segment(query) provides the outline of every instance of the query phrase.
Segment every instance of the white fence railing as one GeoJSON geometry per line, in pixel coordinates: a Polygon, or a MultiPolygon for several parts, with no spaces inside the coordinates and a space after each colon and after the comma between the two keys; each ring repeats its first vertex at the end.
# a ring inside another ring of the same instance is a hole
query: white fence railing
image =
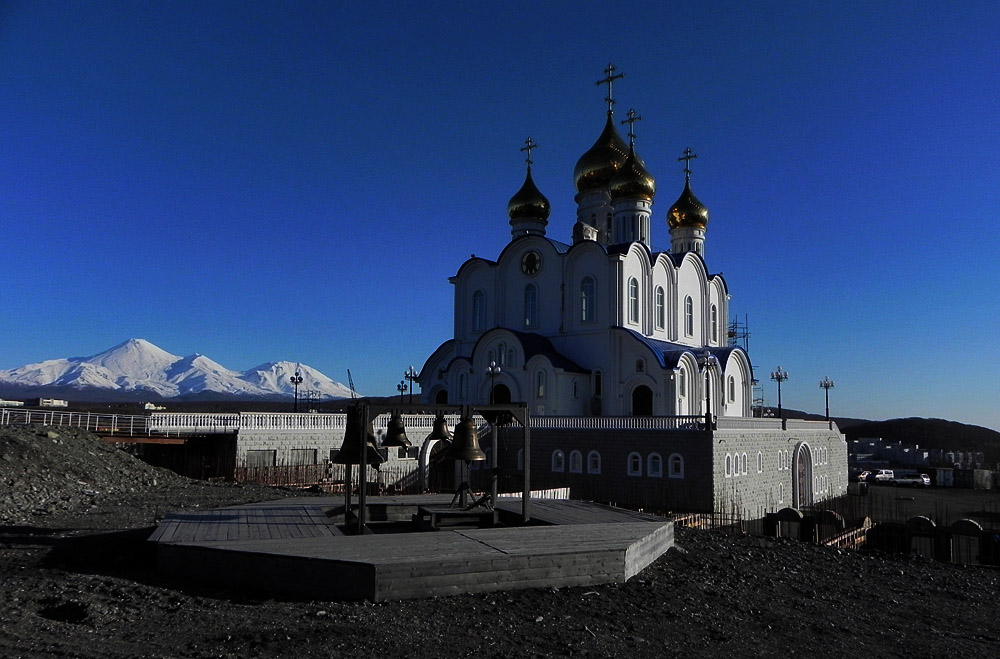
{"type": "Polygon", "coordinates": [[[148,434],[149,417],[142,415],[128,415],[21,409],[17,408],[11,409],[0,409],[0,426],[11,425],[35,425],[77,427],[95,432],[132,436],[148,434]]]}

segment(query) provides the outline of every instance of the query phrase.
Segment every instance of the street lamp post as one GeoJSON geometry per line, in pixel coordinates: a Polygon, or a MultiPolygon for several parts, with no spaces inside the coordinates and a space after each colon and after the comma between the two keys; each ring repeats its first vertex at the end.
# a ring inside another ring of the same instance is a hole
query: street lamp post
{"type": "Polygon", "coordinates": [[[783,368],[779,365],[776,370],[769,375],[772,380],[777,382],[778,392],[778,414],[780,419],[784,422],[781,399],[781,383],[789,378],[789,374],[785,371],[781,369],[783,368]]]}
{"type": "Polygon", "coordinates": [[[294,387],[294,412],[298,413],[298,389],[299,385],[303,382],[303,377],[301,376],[299,368],[297,368],[294,375],[290,377],[290,381],[294,387]]]}
{"type": "Polygon", "coordinates": [[[405,381],[401,380],[397,386],[397,390],[400,395],[400,402],[401,404],[405,401],[403,397],[408,388],[405,381]]]}
{"type": "Polygon", "coordinates": [[[417,378],[418,374],[411,364],[408,369],[404,374],[404,376],[409,382],[409,403],[412,404],[413,390],[414,389],[413,382],[417,378]]]}
{"type": "Polygon", "coordinates": [[[832,430],[832,426],[830,418],[829,405],[829,390],[835,386],[834,381],[830,380],[828,376],[824,376],[823,380],[819,382],[819,386],[825,390],[826,414],[826,419],[831,430],[832,430]]]}
{"type": "Polygon", "coordinates": [[[711,429],[713,425],[712,422],[712,417],[710,396],[711,382],[709,370],[711,361],[714,358],[707,349],[698,358],[698,362],[705,374],[705,391],[706,405],[705,416],[707,429],[711,429]]]}
{"type": "Polygon", "coordinates": [[[494,402],[494,387],[495,377],[501,372],[502,368],[493,361],[492,360],[486,370],[487,373],[490,377],[490,383],[489,402],[492,406],[494,402]]]}

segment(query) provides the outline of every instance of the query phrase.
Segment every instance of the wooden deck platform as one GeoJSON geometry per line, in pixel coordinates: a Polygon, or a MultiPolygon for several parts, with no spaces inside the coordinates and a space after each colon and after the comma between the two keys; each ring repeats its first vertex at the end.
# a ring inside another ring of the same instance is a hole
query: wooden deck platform
{"type": "MultiPolygon", "coordinates": [[[[343,514],[343,499],[338,498],[300,498],[204,511],[190,511],[169,515],[149,539],[157,545],[158,569],[165,573],[268,594],[321,600],[398,599],[533,587],[584,585],[626,581],[673,546],[673,523],[647,515],[578,501],[532,500],[533,516],[540,525],[487,528],[453,527],[438,531],[377,533],[373,535],[344,535],[334,521],[343,514]]],[[[429,495],[408,497],[371,497],[367,503],[386,520],[406,520],[421,507],[445,507],[450,497],[429,495]]],[[[514,518],[521,508],[519,499],[504,499],[497,506],[500,516],[514,518]]]]}

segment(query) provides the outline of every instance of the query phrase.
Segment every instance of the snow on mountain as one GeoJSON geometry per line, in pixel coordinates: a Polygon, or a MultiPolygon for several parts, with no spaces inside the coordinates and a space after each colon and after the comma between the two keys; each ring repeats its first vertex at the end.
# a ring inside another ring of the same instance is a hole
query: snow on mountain
{"type": "Polygon", "coordinates": [[[349,387],[334,381],[319,371],[308,366],[286,361],[263,364],[244,372],[241,377],[248,382],[265,389],[281,392],[288,395],[294,395],[294,387],[290,378],[298,372],[303,381],[299,385],[299,394],[308,391],[319,391],[331,396],[339,398],[346,398],[352,396],[349,387]]]}
{"type": "Polygon", "coordinates": [[[150,391],[166,398],[208,391],[230,394],[257,396],[292,395],[295,390],[289,378],[298,370],[303,379],[298,392],[313,391],[325,398],[350,397],[350,389],[312,368],[292,362],[273,362],[242,372],[230,370],[201,354],[182,357],[171,354],[143,339],[132,339],[93,356],[49,360],[8,370],[0,370],[0,382],[26,386],[68,386],[81,389],[94,388],[124,391],[150,391]]]}

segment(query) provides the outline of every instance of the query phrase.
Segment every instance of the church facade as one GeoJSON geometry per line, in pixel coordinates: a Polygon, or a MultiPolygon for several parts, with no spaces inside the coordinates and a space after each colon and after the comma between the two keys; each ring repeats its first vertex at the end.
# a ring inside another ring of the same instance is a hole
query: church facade
{"type": "Polygon", "coordinates": [[[704,258],[708,211],[691,191],[689,167],[683,191],[665,215],[672,239],[670,251],[655,252],[651,245],[655,184],[633,146],[622,140],[609,109],[604,129],[595,144],[578,160],[575,170],[577,217],[569,243],[547,236],[549,202],[531,179],[530,152],[525,183],[507,204],[511,237],[495,261],[474,256],[464,263],[450,282],[455,286],[454,335],[434,352],[421,370],[420,383],[427,403],[472,403],[525,401],[534,415],[653,416],[750,416],[752,370],[744,350],[728,344],[729,290],[722,275],[710,273],[704,258]]]}
{"type": "MultiPolygon", "coordinates": [[[[678,160],[685,161],[683,189],[668,210],[658,217],[652,206],[657,186],[635,149],[634,112],[628,112],[628,143],[615,126],[611,88],[614,68],[608,67],[608,115],[598,139],[579,159],[574,167],[576,218],[566,242],[548,235],[550,203],[534,183],[531,171],[531,139],[525,143],[527,171],[523,184],[507,205],[510,239],[494,260],[473,256],[449,279],[454,287],[454,334],[427,358],[418,378],[426,405],[525,402],[532,416],[530,465],[533,488],[569,487],[574,496],[655,509],[700,512],[732,511],[749,519],[786,507],[805,507],[847,492],[846,443],[833,424],[752,417],[753,377],[751,362],[743,348],[728,341],[730,289],[722,275],[710,271],[705,257],[709,212],[691,189],[690,149],[678,160]],[[654,252],[651,232],[664,220],[670,235],[670,249],[654,252]]],[[[504,474],[523,473],[524,454],[498,456],[504,474]]]]}

